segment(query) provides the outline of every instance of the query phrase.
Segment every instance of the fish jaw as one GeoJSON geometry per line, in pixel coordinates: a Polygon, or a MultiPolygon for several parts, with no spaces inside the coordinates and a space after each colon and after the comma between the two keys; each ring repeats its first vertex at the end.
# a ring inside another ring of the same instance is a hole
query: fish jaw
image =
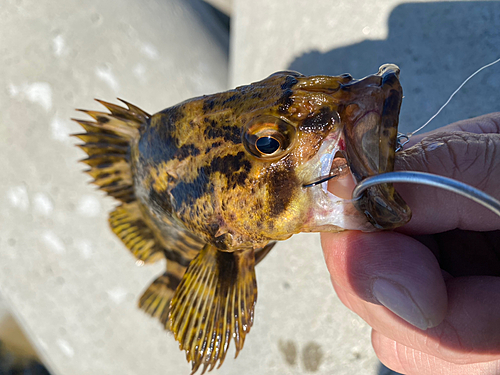
{"type": "MultiPolygon", "coordinates": [[[[329,175],[336,152],[341,151],[345,159],[345,167],[348,171],[343,178],[352,180],[351,187],[370,176],[393,171],[399,114],[402,98],[402,90],[399,80],[399,68],[391,63],[380,67],[377,73],[359,80],[348,80],[336,86],[331,95],[344,105],[337,106],[341,132],[336,136],[329,135],[318,153],[320,157],[320,166],[315,167],[322,170],[320,176],[329,175]]],[[[309,187],[312,198],[312,203],[304,231],[336,231],[350,229],[368,231],[379,229],[391,229],[405,224],[411,217],[411,211],[390,183],[371,187],[363,193],[360,198],[354,201],[345,196],[340,197],[328,191],[327,181],[318,186],[309,187]]],[[[335,182],[330,181],[330,186],[341,183],[341,179],[335,182]]]]}
{"type": "Polygon", "coordinates": [[[366,232],[371,232],[377,230],[367,219],[365,215],[357,209],[351,200],[341,198],[324,189],[322,185],[318,185],[314,190],[312,194],[314,198],[314,204],[309,212],[308,218],[301,232],[338,232],[346,230],[358,230],[366,232]]]}
{"type": "MultiPolygon", "coordinates": [[[[386,64],[380,67],[378,73],[350,85],[349,90],[355,94],[358,91],[371,94],[364,97],[354,105],[346,107],[341,116],[344,123],[344,134],[346,149],[346,157],[356,184],[368,177],[394,170],[395,151],[397,140],[399,115],[403,94],[399,79],[399,68],[393,64],[386,64]]],[[[370,222],[378,229],[392,229],[407,223],[411,217],[411,210],[395,190],[392,184],[382,184],[367,189],[354,203],[357,209],[365,214],[370,222]]]]}

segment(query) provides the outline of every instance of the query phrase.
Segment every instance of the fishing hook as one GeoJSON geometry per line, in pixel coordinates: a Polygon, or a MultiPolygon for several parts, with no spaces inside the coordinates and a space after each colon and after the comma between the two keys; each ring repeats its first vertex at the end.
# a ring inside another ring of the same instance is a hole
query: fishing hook
{"type": "Polygon", "coordinates": [[[431,186],[454,192],[472,200],[484,206],[499,216],[500,216],[500,201],[488,194],[480,190],[469,185],[450,178],[445,177],[429,173],[408,171],[400,171],[396,172],[389,172],[369,177],[358,183],[354,189],[352,195],[352,199],[358,199],[363,191],[370,187],[380,184],[387,183],[394,183],[399,182],[406,183],[419,184],[431,186]]]}
{"type": "Polygon", "coordinates": [[[320,184],[338,176],[338,174],[330,174],[332,175],[323,176],[319,177],[319,178],[308,183],[303,185],[303,188],[307,188],[320,184]]]}

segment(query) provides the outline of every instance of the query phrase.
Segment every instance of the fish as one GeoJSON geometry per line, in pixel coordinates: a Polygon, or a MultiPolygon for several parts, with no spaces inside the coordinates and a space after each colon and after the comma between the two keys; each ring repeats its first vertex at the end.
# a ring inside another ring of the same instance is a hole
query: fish
{"type": "Polygon", "coordinates": [[[356,183],[368,177],[393,170],[400,108],[403,96],[399,78],[399,68],[393,64],[384,64],[377,73],[358,80],[347,74],[336,76],[307,76],[291,71],[277,72],[262,80],[224,92],[190,99],[151,115],[126,101],[120,100],[126,107],[98,100],[109,112],[81,110],[93,120],[74,120],[84,128],[84,133],[74,134],[84,143],[77,145],[89,156],[81,161],[90,167],[87,171],[97,186],[120,203],[109,215],[109,226],[139,262],[150,263],[166,258],[166,269],[145,291],[139,299],[139,307],[160,321],[163,327],[172,333],[192,366],[192,373],[209,371],[222,365],[232,341],[238,355],[253,324],[257,292],[255,266],[263,260],[276,243],[297,233],[354,230],[370,231],[396,228],[411,220],[411,210],[391,184],[374,185],[355,200],[331,194],[327,185],[348,177],[356,183]]]}

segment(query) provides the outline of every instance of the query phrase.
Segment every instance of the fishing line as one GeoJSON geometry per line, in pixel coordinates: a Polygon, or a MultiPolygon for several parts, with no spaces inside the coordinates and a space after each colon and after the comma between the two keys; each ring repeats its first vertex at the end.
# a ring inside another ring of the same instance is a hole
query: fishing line
{"type": "Polygon", "coordinates": [[[395,183],[399,182],[406,183],[426,185],[440,188],[446,190],[451,191],[470,199],[482,205],[500,216],[500,201],[476,188],[469,185],[450,178],[445,177],[429,173],[408,171],[400,171],[396,172],[389,172],[369,177],[358,183],[354,189],[352,195],[352,199],[358,199],[363,191],[375,185],[386,183],[395,183]]]}
{"type": "MultiPolygon", "coordinates": [[[[402,182],[432,186],[451,191],[470,199],[480,204],[489,209],[500,217],[500,201],[489,195],[471,186],[453,179],[428,173],[408,171],[400,171],[398,172],[390,172],[370,177],[358,183],[353,191],[353,199],[357,199],[363,191],[372,186],[384,183],[402,182]]],[[[427,126],[432,120],[438,116],[445,107],[449,104],[452,99],[462,88],[466,83],[483,70],[500,62],[500,57],[494,61],[479,68],[466,79],[462,83],[450,96],[448,99],[430,119],[417,129],[412,132],[406,134],[398,133],[396,152],[402,150],[403,146],[407,144],[412,136],[427,126]]]]}
{"type": "Polygon", "coordinates": [[[452,99],[462,88],[467,82],[480,72],[485,69],[499,62],[500,62],[500,58],[488,64],[483,66],[470,75],[467,79],[465,79],[459,87],[452,93],[448,99],[430,119],[416,130],[412,132],[405,134],[398,134],[398,146],[395,152],[402,150],[403,146],[407,144],[412,136],[427,126],[433,119],[437,117],[444,108],[449,104],[452,99]],[[401,141],[402,139],[406,139],[402,142],[401,141]]]}

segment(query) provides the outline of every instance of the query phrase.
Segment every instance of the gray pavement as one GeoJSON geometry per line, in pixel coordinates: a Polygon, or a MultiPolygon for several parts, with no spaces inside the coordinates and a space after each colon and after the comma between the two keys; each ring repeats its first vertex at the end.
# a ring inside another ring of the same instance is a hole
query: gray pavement
{"type": "MultiPolygon", "coordinates": [[[[80,129],[68,119],[78,115],[72,108],[99,109],[94,97],[112,101],[118,96],[153,113],[187,98],[258,80],[277,70],[292,69],[307,74],[337,74],[349,72],[357,78],[375,72],[382,63],[391,62],[400,65],[405,98],[401,115],[402,131],[411,131],[427,120],[467,76],[482,65],[500,57],[500,1],[460,2],[342,1],[252,0],[221,1],[231,15],[230,65],[228,69],[227,37],[210,10],[202,2],[181,0],[64,1],[0,0],[0,209],[0,292],[54,374],[187,374],[189,368],[172,337],[165,333],[157,322],[135,308],[138,295],[163,268],[163,263],[140,268],[107,226],[107,214],[116,203],[91,187],[77,160],[84,156],[67,135],[80,129]]],[[[237,361],[229,356],[218,374],[384,374],[370,346],[370,328],[342,305],[333,292],[316,235],[299,235],[278,245],[257,270],[259,290],[255,324],[237,361]]],[[[472,80],[432,124],[433,128],[461,119],[499,110],[500,66],[496,66],[472,80]]]]}

